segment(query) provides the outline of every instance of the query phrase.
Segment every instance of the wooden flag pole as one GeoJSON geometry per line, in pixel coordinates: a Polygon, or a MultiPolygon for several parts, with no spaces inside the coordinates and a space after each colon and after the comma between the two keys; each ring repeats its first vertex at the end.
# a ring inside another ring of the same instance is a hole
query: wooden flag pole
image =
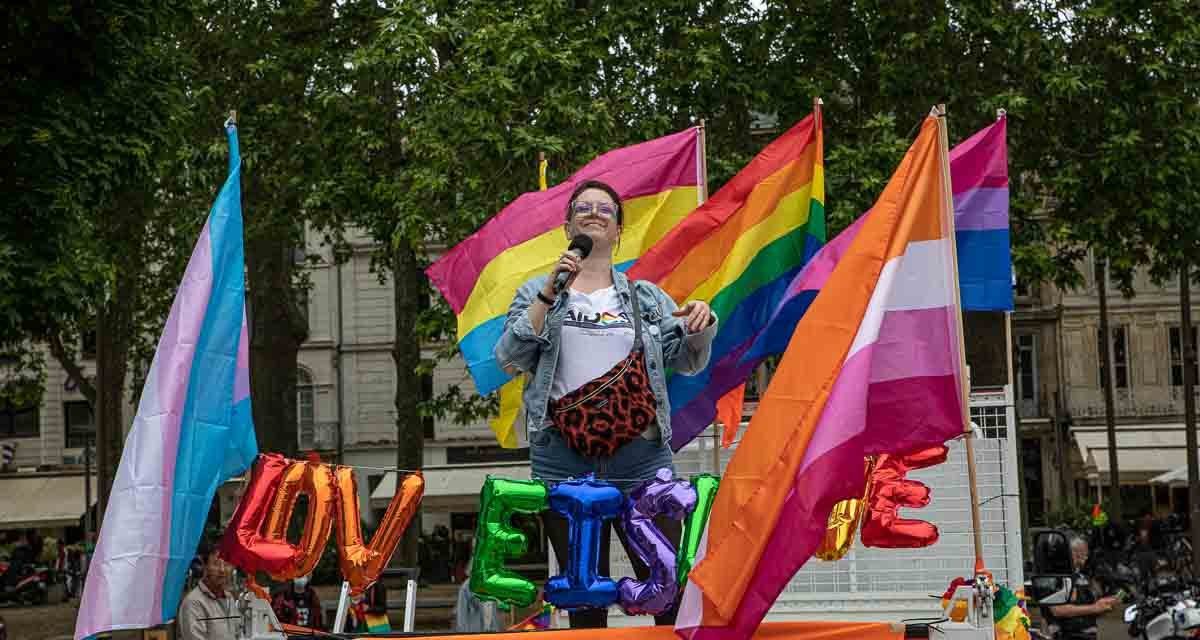
{"type": "Polygon", "coordinates": [[[946,108],[943,103],[935,107],[933,114],[938,118],[939,134],[939,151],[942,167],[943,213],[943,236],[950,240],[955,301],[957,309],[956,323],[961,376],[960,383],[960,400],[964,430],[970,494],[972,527],[976,574],[984,573],[986,569],[983,560],[977,474],[974,446],[974,431],[971,424],[969,410],[969,384],[965,354],[965,344],[962,318],[961,295],[959,285],[957,251],[955,239],[953,198],[949,160],[948,129],[946,119],[946,108]]]}
{"type": "MultiPolygon", "coordinates": [[[[698,126],[697,167],[697,207],[701,205],[708,199],[708,185],[706,138],[706,119],[700,118],[698,126]]],[[[713,451],[712,455],[713,473],[718,476],[721,472],[720,455],[722,436],[722,424],[714,418],[712,423],[713,435],[713,451]]]]}

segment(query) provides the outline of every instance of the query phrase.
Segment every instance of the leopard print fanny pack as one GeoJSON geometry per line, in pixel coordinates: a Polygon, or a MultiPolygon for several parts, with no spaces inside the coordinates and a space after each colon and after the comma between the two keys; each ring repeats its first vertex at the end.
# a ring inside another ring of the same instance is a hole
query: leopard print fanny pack
{"type": "Polygon", "coordinates": [[[610,457],[622,446],[641,436],[657,418],[657,406],[647,369],[641,331],[641,319],[638,307],[636,283],[631,283],[634,333],[634,344],[629,354],[605,373],[551,403],[550,414],[552,422],[572,448],[584,457],[610,457]]]}

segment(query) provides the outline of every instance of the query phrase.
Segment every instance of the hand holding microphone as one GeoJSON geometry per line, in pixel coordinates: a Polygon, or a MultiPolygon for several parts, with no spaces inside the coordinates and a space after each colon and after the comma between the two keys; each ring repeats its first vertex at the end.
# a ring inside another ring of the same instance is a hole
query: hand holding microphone
{"type": "Polygon", "coordinates": [[[590,255],[593,243],[591,238],[580,233],[573,238],[567,250],[556,264],[551,277],[547,282],[548,291],[544,289],[543,293],[549,298],[556,296],[570,284],[579,272],[581,262],[590,255]]]}

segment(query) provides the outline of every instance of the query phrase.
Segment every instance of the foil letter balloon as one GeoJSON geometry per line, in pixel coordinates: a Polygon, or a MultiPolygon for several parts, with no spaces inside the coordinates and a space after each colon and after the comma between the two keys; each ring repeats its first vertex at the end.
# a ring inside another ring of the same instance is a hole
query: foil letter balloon
{"type": "Polygon", "coordinates": [[[282,571],[292,559],[293,550],[286,540],[268,540],[261,532],[264,527],[283,475],[291,462],[279,454],[263,454],[258,457],[252,471],[250,481],[218,546],[218,553],[233,564],[247,576],[248,587],[269,601],[269,593],[255,582],[258,571],[269,572],[282,571]]]}
{"type": "Polygon", "coordinates": [[[344,579],[349,582],[354,595],[360,594],[376,581],[388,563],[417,510],[424,491],[424,480],[420,472],[406,476],[397,489],[369,545],[364,542],[356,481],[352,467],[340,467],[335,471],[338,523],[336,534],[340,568],[344,579]]]}
{"type": "Polygon", "coordinates": [[[545,600],[558,608],[569,610],[607,607],[617,600],[617,585],[611,578],[598,576],[598,565],[604,520],[616,517],[623,506],[624,496],[613,484],[597,481],[590,476],[582,480],[572,480],[555,485],[549,492],[549,507],[567,518],[569,530],[568,558],[564,565],[565,573],[548,579],[545,588],[545,600]]]}
{"type": "Polygon", "coordinates": [[[677,579],[680,587],[686,584],[688,575],[694,564],[696,555],[714,503],[719,484],[719,478],[710,474],[700,474],[692,477],[691,482],[696,492],[697,498],[696,505],[685,521],[681,538],[680,547],[677,553],[677,579]]]}
{"type": "Polygon", "coordinates": [[[282,567],[267,572],[277,581],[285,581],[310,574],[318,563],[332,530],[335,504],[332,469],[327,465],[313,462],[292,461],[280,480],[278,492],[268,514],[265,531],[266,539],[280,542],[290,547],[292,554],[290,560],[282,567]],[[305,525],[298,544],[292,545],[285,536],[300,494],[308,495],[308,504],[305,525]]]}
{"type": "Polygon", "coordinates": [[[680,590],[676,573],[676,550],[654,522],[655,517],[661,516],[682,521],[696,506],[697,498],[696,491],[687,480],[674,480],[672,470],[664,468],[658,471],[655,478],[635,488],[626,500],[621,519],[631,550],[650,570],[649,580],[643,582],[629,577],[621,578],[618,584],[618,603],[627,615],[660,615],[672,608],[680,590]]]}
{"type": "Polygon", "coordinates": [[[850,549],[857,534],[871,494],[871,476],[874,469],[874,458],[868,458],[865,462],[863,485],[863,497],[843,500],[835,504],[829,516],[825,535],[814,555],[822,560],[833,561],[842,558],[850,549]]]}
{"type": "Polygon", "coordinates": [[[495,600],[503,604],[527,607],[535,601],[538,589],[534,583],[505,568],[504,563],[508,558],[525,554],[528,542],[525,534],[511,526],[511,518],[514,513],[536,513],[544,509],[547,503],[547,489],[541,481],[519,481],[488,477],[481,491],[480,506],[469,588],[478,597],[495,600]]]}
{"type": "Polygon", "coordinates": [[[901,507],[918,508],[926,506],[930,500],[930,488],[922,483],[905,478],[909,471],[936,465],[946,461],[948,447],[941,445],[905,455],[881,455],[872,476],[872,483],[867,520],[862,529],[862,541],[865,546],[884,548],[919,548],[933,545],[939,538],[937,526],[922,520],[900,518],[898,512],[901,507]]]}

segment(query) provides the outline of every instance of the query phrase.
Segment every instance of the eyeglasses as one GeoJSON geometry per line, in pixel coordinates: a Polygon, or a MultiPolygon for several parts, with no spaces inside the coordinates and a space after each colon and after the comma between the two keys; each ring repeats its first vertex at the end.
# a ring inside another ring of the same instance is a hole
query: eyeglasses
{"type": "Polygon", "coordinates": [[[584,215],[593,212],[604,217],[613,218],[617,216],[617,209],[616,205],[608,202],[588,202],[576,201],[572,208],[573,215],[584,215]]]}

